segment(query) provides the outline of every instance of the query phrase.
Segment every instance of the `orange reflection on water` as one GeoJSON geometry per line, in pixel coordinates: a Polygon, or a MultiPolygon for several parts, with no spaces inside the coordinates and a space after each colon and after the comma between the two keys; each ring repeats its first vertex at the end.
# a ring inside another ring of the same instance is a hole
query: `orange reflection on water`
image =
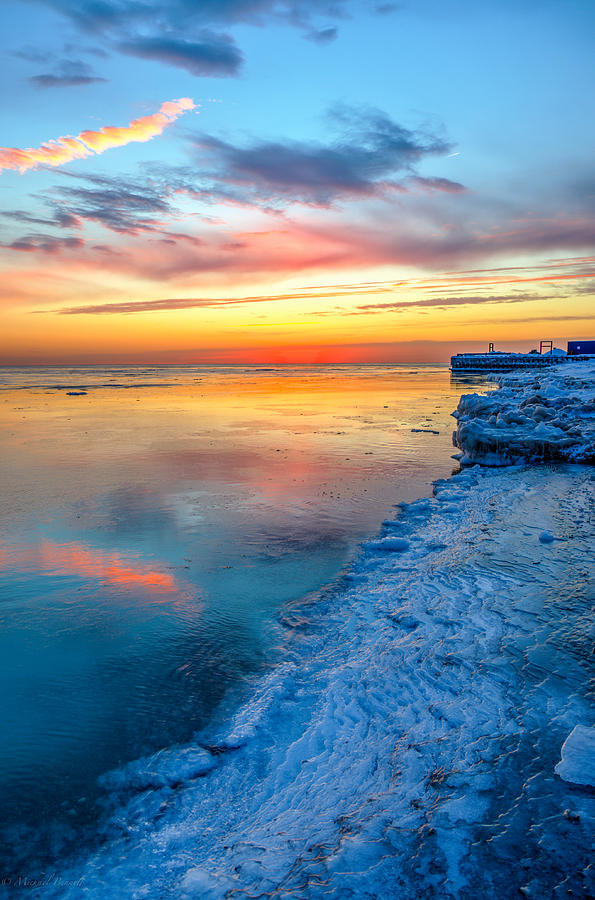
{"type": "Polygon", "coordinates": [[[38,544],[28,547],[0,547],[0,569],[36,569],[52,575],[79,576],[118,586],[130,585],[160,592],[171,592],[177,589],[176,581],[171,574],[153,568],[147,564],[126,559],[120,553],[94,548],[78,542],[66,543],[59,543],[48,540],[43,540],[38,544]]]}

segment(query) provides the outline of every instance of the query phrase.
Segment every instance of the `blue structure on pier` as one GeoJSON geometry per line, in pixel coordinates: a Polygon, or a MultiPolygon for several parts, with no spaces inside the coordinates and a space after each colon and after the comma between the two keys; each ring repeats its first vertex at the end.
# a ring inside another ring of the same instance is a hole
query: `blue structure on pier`
{"type": "Polygon", "coordinates": [[[585,355],[595,355],[595,341],[591,340],[583,340],[579,341],[568,341],[567,350],[568,356],[585,355]]]}

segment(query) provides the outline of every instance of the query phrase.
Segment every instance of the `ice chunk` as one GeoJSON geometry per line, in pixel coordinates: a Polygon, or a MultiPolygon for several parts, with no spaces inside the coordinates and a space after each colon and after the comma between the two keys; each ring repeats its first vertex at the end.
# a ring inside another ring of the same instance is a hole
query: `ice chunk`
{"type": "Polygon", "coordinates": [[[134,761],[119,769],[108,772],[101,777],[100,784],[108,790],[144,790],[151,788],[171,787],[203,775],[216,765],[216,761],[210,753],[202,748],[189,746],[185,748],[171,748],[160,751],[151,756],[134,761]]]}
{"type": "Polygon", "coordinates": [[[558,460],[589,463],[595,461],[595,361],[553,368],[536,374],[519,373],[492,378],[500,384],[499,389],[487,395],[473,394],[463,395],[453,415],[457,421],[457,428],[453,435],[453,444],[462,451],[461,466],[477,463],[490,466],[501,466],[519,463],[558,460]]]}
{"type": "Polygon", "coordinates": [[[555,766],[555,772],[563,779],[574,784],[584,785],[595,787],[595,727],[577,725],[566,739],[561,749],[561,761],[555,766]]]}
{"type": "Polygon", "coordinates": [[[406,539],[395,537],[388,537],[373,541],[368,542],[365,546],[372,550],[387,552],[403,552],[409,549],[409,543],[406,539]]]}

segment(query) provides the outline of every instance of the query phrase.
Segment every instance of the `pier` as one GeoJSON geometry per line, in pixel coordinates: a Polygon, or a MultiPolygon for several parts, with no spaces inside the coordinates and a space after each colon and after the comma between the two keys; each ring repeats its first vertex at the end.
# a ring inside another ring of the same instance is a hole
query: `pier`
{"type": "Polygon", "coordinates": [[[541,341],[539,350],[535,349],[527,353],[519,353],[498,351],[494,349],[494,344],[490,342],[488,352],[480,353],[463,353],[452,356],[450,362],[450,368],[453,373],[478,374],[492,372],[501,372],[519,369],[543,369],[556,365],[592,359],[595,352],[595,342],[590,341],[580,342],[574,341],[568,342],[568,352],[554,347],[552,341],[541,341]],[[593,347],[591,352],[581,353],[576,350],[582,345],[585,349],[593,347]]]}

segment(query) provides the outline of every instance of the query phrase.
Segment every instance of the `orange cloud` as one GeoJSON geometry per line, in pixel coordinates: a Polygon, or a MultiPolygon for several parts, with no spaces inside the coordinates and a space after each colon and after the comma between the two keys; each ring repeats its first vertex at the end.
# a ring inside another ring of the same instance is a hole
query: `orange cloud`
{"type": "Polygon", "coordinates": [[[59,166],[76,159],[88,157],[94,153],[99,154],[110,148],[123,146],[131,142],[145,142],[162,133],[164,129],[185,112],[196,107],[191,98],[181,98],[177,100],[164,102],[157,113],[134,120],[127,126],[106,126],[97,131],[83,131],[76,137],[67,136],[46,142],[36,149],[0,148],[0,170],[7,169],[18,170],[22,173],[40,165],[59,166]]]}

